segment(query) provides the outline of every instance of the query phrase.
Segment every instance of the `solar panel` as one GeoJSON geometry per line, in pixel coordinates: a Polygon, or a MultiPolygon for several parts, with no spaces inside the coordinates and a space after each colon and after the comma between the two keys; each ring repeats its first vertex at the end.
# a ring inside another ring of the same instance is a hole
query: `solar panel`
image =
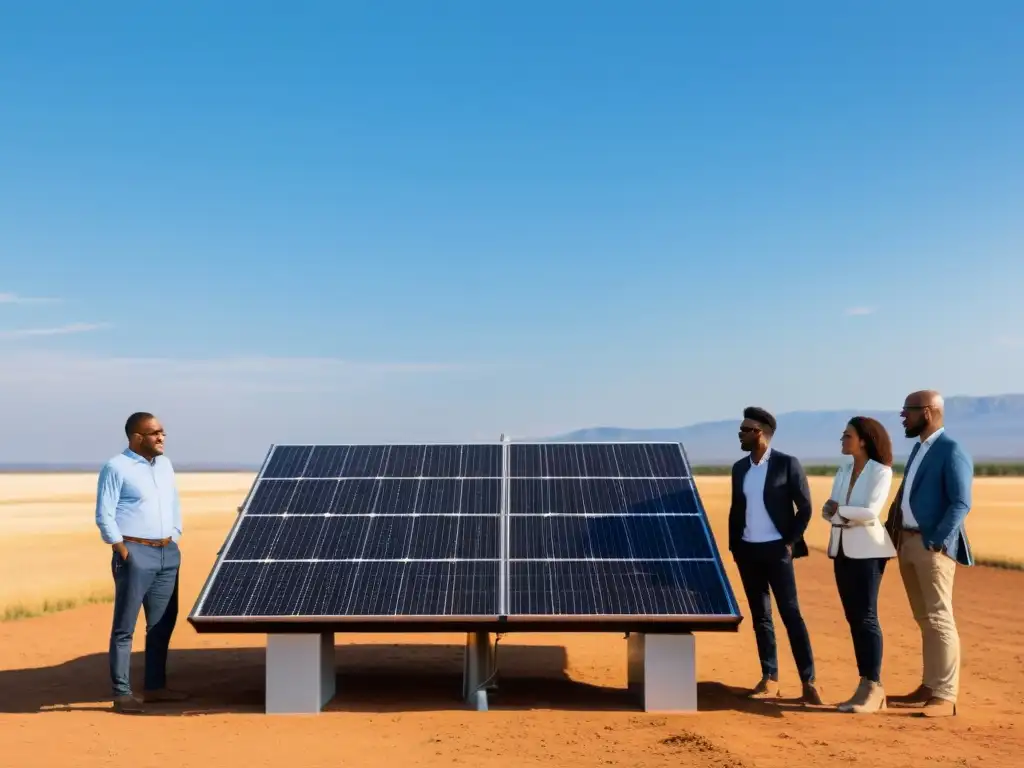
{"type": "Polygon", "coordinates": [[[510,477],[684,477],[688,475],[683,457],[676,443],[520,443],[510,445],[510,477]]]}
{"type": "Polygon", "coordinates": [[[678,625],[729,628],[739,624],[740,615],[681,446],[672,443],[497,443],[465,445],[301,445],[272,447],[190,618],[194,626],[212,631],[279,631],[292,625],[381,628],[397,622],[418,628],[580,628],[674,622],[678,625]]]}
{"type": "Polygon", "coordinates": [[[335,619],[423,617],[474,617],[490,619],[497,615],[501,533],[502,446],[495,445],[408,445],[278,446],[272,449],[221,554],[207,590],[194,614],[196,619],[335,619]]]}
{"type": "Polygon", "coordinates": [[[351,445],[277,446],[273,451],[262,473],[264,478],[292,478],[421,477],[502,477],[502,448],[501,444],[457,445],[423,445],[351,445]]]}
{"type": "Polygon", "coordinates": [[[320,561],[316,562],[282,561],[265,563],[250,561],[229,561],[224,563],[214,589],[208,594],[202,615],[217,617],[266,617],[453,616],[492,616],[496,613],[497,564],[477,561],[447,562],[320,561]]]}
{"type": "Polygon", "coordinates": [[[580,444],[514,444],[510,446],[508,585],[508,616],[537,620],[639,616],[685,618],[691,622],[739,615],[681,447],[675,443],[580,444]]]}

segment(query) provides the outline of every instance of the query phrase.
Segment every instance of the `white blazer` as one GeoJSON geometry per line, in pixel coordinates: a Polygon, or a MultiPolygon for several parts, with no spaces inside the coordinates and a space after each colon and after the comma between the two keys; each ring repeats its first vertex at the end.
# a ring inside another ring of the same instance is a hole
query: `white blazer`
{"type": "Polygon", "coordinates": [[[838,509],[834,515],[827,515],[823,510],[823,516],[832,526],[828,549],[828,557],[836,557],[841,541],[843,553],[852,559],[878,558],[891,558],[896,556],[895,547],[880,517],[891,487],[893,473],[891,467],[869,459],[855,483],[847,501],[847,494],[853,470],[852,461],[840,467],[835,476],[829,498],[838,504],[838,509]]]}

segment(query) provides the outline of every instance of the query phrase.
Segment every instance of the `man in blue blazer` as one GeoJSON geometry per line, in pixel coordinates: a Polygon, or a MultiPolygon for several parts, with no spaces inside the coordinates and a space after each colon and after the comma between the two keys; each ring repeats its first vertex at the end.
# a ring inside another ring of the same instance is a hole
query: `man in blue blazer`
{"type": "Polygon", "coordinates": [[[928,390],[907,395],[901,414],[906,436],[919,439],[909,457],[903,481],[890,508],[886,526],[897,548],[900,572],[914,617],[921,630],[923,665],[921,686],[907,696],[891,697],[889,701],[923,705],[922,714],[926,716],[955,715],[959,689],[960,643],[952,606],[954,579],[957,564],[974,565],[965,529],[965,519],[971,507],[974,468],[970,454],[944,430],[944,404],[940,393],[928,390]]]}

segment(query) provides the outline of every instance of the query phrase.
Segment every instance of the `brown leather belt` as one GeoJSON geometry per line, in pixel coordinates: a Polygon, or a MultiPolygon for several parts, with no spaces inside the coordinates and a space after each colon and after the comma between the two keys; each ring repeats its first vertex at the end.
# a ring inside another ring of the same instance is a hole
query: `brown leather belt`
{"type": "Polygon", "coordinates": [[[165,547],[173,540],[169,537],[161,539],[146,539],[127,536],[122,536],[123,540],[129,542],[141,544],[147,546],[160,548],[165,547]]]}

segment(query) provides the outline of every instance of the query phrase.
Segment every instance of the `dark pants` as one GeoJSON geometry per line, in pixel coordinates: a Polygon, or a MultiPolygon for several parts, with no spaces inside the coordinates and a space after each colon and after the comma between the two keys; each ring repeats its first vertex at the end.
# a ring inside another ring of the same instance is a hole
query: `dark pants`
{"type": "Polygon", "coordinates": [[[146,623],[145,668],[144,689],[148,691],[164,688],[167,654],[171,636],[176,623],[178,608],[178,575],[181,559],[180,551],[176,543],[172,542],[165,547],[153,547],[132,542],[125,542],[129,555],[126,560],[113,552],[112,570],[115,586],[115,600],[109,650],[109,662],[114,696],[131,695],[130,674],[130,661],[133,637],[140,608],[145,609],[146,623]]]}
{"type": "Polygon", "coordinates": [[[813,682],[815,678],[813,655],[808,631],[800,611],[792,557],[783,542],[756,543],[740,542],[734,555],[749,605],[763,675],[778,681],[778,656],[772,615],[770,594],[774,594],[779,613],[786,630],[800,677],[802,682],[813,682]]]}
{"type": "Polygon", "coordinates": [[[876,683],[880,682],[883,648],[883,638],[877,614],[877,598],[886,563],[884,558],[853,559],[848,557],[840,550],[834,561],[834,573],[839,594],[852,637],[856,659],[860,676],[876,683]]]}

